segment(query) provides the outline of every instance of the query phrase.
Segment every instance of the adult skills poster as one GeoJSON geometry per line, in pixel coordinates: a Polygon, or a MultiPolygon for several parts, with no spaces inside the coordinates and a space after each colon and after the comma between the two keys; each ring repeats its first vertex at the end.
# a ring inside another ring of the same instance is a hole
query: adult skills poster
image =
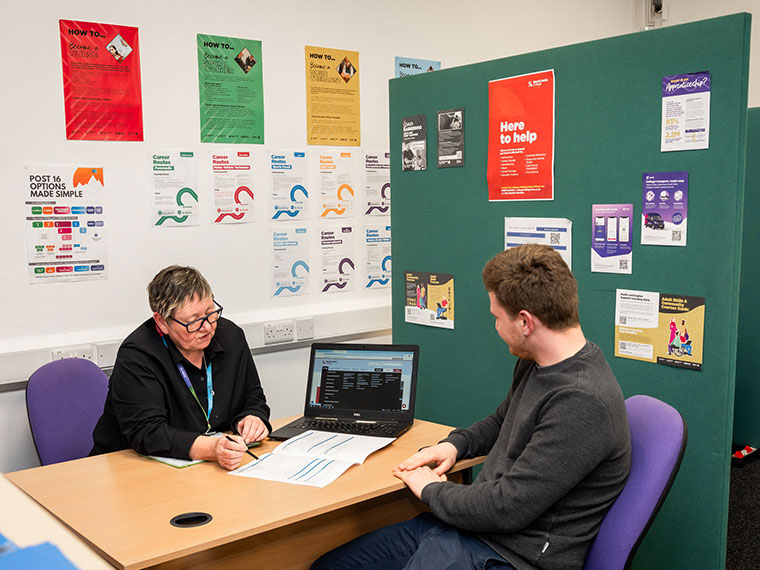
{"type": "Polygon", "coordinates": [[[262,41],[198,34],[197,39],[201,142],[264,144],[264,112],[262,66],[262,41]]]}
{"type": "Polygon", "coordinates": [[[361,142],[360,121],[360,95],[359,52],[319,47],[305,46],[307,124],[307,143],[314,145],[359,146],[361,142]]]}
{"type": "Polygon", "coordinates": [[[59,20],[60,32],[66,129],[66,140],[92,140],[143,141],[143,129],[138,29],[134,27],[66,20],[59,20]]]}
{"type": "Polygon", "coordinates": [[[108,267],[108,249],[106,235],[105,189],[103,168],[62,165],[25,165],[24,169],[25,183],[25,219],[28,277],[30,283],[71,281],[101,279],[107,277],[108,267]]]}
{"type": "Polygon", "coordinates": [[[651,362],[671,366],[696,370],[702,370],[705,311],[705,298],[673,294],[617,289],[616,294],[615,325],[615,356],[651,362]]]}
{"type": "Polygon", "coordinates": [[[489,82],[489,124],[487,178],[489,193],[489,201],[516,200],[553,200],[554,106],[554,70],[548,70],[535,73],[496,80],[489,82]]]}

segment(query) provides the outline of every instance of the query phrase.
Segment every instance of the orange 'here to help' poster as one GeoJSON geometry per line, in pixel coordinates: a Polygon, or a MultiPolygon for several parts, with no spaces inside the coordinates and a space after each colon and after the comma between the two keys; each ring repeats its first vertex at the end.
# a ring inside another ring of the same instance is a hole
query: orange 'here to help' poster
{"type": "Polygon", "coordinates": [[[553,200],[554,114],[554,70],[549,70],[535,73],[491,81],[489,85],[489,133],[487,177],[490,201],[511,200],[553,200]]]}

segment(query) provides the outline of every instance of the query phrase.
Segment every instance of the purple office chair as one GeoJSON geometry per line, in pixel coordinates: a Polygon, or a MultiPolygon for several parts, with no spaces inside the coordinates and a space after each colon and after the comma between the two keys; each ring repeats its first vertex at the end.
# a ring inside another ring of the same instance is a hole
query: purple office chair
{"type": "Polygon", "coordinates": [[[98,366],[87,359],[69,358],[51,362],[42,366],[29,377],[26,390],[26,400],[29,422],[35,446],[42,465],[86,457],[93,446],[92,432],[102,413],[108,389],[108,378],[98,366]]]}
{"type": "Polygon", "coordinates": [[[687,441],[687,427],[681,414],[671,406],[657,399],[643,395],[635,395],[626,400],[630,429],[632,449],[632,463],[630,475],[623,490],[603,520],[599,532],[590,549],[584,564],[584,570],[626,570],[630,568],[635,552],[655,518],[670,489],[679,469],[687,441]]]}

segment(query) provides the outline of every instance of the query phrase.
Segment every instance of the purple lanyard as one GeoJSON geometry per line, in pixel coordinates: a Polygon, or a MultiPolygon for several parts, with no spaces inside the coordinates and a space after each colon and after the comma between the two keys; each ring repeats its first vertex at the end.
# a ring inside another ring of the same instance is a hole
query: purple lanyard
{"type": "MultiPolygon", "coordinates": [[[[208,363],[206,367],[207,391],[207,397],[208,409],[204,410],[191,383],[188,375],[184,366],[181,362],[177,362],[177,367],[182,378],[195,400],[198,404],[202,411],[206,420],[207,426],[207,433],[211,432],[210,419],[210,414],[213,407],[213,399],[214,393],[213,389],[212,368],[211,363],[208,363]]],[[[167,349],[168,351],[168,344],[167,344],[163,334],[159,331],[162,341],[167,349]]]]}

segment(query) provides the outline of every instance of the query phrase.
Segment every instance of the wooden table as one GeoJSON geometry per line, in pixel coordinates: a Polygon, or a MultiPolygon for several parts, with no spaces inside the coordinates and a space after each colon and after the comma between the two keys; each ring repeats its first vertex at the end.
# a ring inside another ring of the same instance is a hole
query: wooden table
{"type": "Polygon", "coordinates": [[[82,570],[113,569],[110,565],[83,541],[73,533],[60,521],[51,515],[31,498],[16,487],[3,477],[0,477],[0,532],[20,548],[23,548],[49,542],[56,546],[67,559],[82,570]]]}
{"type": "MultiPolygon", "coordinates": [[[[6,474],[7,478],[70,527],[106,559],[118,568],[135,569],[158,565],[163,569],[197,568],[308,568],[315,558],[330,549],[375,528],[414,516],[426,509],[391,472],[392,467],[418,450],[445,437],[451,428],[416,419],[414,427],[387,447],[373,454],[360,466],[353,466],[334,482],[322,489],[232,476],[215,463],[205,463],[177,470],[129,450],[6,474]],[[169,522],[174,516],[189,512],[206,512],[214,519],[203,527],[175,528],[169,522]]],[[[460,461],[452,471],[454,480],[483,459],[460,461]]],[[[266,441],[255,450],[257,455],[271,450],[278,443],[266,441]]],[[[288,420],[272,423],[281,426],[288,420]]]]}

